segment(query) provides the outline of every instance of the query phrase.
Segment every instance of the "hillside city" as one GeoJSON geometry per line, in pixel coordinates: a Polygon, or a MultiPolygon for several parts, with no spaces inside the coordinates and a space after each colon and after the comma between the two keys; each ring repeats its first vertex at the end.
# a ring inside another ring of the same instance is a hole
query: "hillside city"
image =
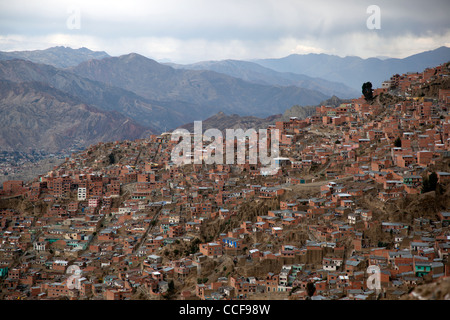
{"type": "MultiPolygon", "coordinates": [[[[265,175],[260,164],[191,164],[177,167],[170,157],[176,144],[168,132],[143,139],[96,143],[83,151],[73,153],[52,170],[29,181],[11,180],[3,182],[0,196],[0,299],[5,300],[277,300],[333,300],[422,299],[420,286],[438,285],[448,281],[450,274],[450,113],[450,62],[418,72],[393,75],[374,91],[370,100],[363,95],[346,103],[318,106],[314,115],[302,119],[294,117],[268,126],[279,131],[280,153],[276,175],[265,175]],[[378,273],[378,287],[371,286],[374,266],[378,273]]],[[[435,291],[433,299],[443,299],[435,291]]]]}

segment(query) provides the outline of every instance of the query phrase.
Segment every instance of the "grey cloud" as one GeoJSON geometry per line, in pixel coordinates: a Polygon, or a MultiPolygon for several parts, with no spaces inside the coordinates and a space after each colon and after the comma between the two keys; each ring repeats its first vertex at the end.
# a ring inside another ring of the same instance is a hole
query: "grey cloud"
{"type": "MultiPolygon", "coordinates": [[[[322,0],[310,1],[284,0],[249,0],[245,1],[229,0],[177,0],[155,1],[132,0],[122,1],[31,1],[18,0],[14,1],[0,1],[0,36],[18,35],[26,37],[48,36],[54,34],[64,34],[68,36],[87,36],[97,38],[102,43],[113,48],[117,39],[129,39],[130,43],[141,38],[170,38],[182,43],[196,40],[214,43],[219,48],[218,41],[225,45],[233,41],[238,41],[247,48],[241,48],[242,52],[257,51],[259,46],[267,47],[269,42],[277,43],[287,38],[295,38],[309,43],[309,45],[339,52],[346,52],[350,46],[345,41],[353,41],[355,34],[364,35],[372,39],[375,32],[379,41],[391,42],[400,37],[426,36],[430,38],[442,37],[449,33],[450,27],[448,16],[450,5],[449,0],[423,1],[352,0],[348,1],[322,0]],[[366,21],[369,15],[366,11],[367,6],[377,4],[381,10],[381,30],[367,30],[366,21]],[[66,21],[70,14],[67,10],[73,5],[78,6],[81,16],[81,28],[77,30],[67,30],[66,21]],[[331,49],[329,43],[334,43],[331,49]]],[[[360,47],[373,45],[362,42],[360,47]]]]}

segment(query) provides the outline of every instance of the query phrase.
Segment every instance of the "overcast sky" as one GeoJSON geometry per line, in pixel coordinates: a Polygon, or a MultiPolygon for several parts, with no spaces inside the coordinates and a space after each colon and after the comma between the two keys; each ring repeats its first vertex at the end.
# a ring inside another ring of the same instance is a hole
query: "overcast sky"
{"type": "Polygon", "coordinates": [[[363,58],[382,56],[401,58],[442,46],[450,46],[450,1],[357,0],[352,1],[318,0],[311,1],[289,0],[116,0],[103,1],[49,0],[40,1],[27,0],[0,0],[0,51],[44,49],[54,46],[86,47],[92,50],[104,51],[113,56],[135,52],[160,61],[171,61],[179,63],[190,63],[206,60],[272,58],[280,58],[290,54],[323,53],[345,56],[359,56],[363,58]],[[370,5],[376,5],[380,10],[377,20],[377,12],[368,10],[370,5]],[[368,28],[368,20],[370,25],[380,28],[368,28]]]}

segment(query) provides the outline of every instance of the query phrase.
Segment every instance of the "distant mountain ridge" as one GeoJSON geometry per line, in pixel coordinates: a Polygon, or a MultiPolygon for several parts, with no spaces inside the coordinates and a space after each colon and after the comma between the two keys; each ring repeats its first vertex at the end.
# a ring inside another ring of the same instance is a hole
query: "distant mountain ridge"
{"type": "Polygon", "coordinates": [[[316,104],[329,97],[319,91],[290,86],[263,85],[249,82],[213,71],[175,69],[135,53],[122,56],[86,61],[75,67],[67,69],[80,76],[131,91],[145,98],[165,102],[176,101],[189,104],[189,109],[174,107],[179,112],[183,112],[186,116],[188,121],[204,119],[220,111],[242,115],[264,117],[283,112],[287,108],[295,104],[307,105],[316,104]]]}
{"type": "Polygon", "coordinates": [[[93,51],[85,47],[77,49],[73,49],[69,47],[57,46],[58,47],[53,47],[43,50],[19,51],[3,52],[0,51],[0,60],[4,60],[21,59],[37,63],[47,64],[59,68],[65,68],[77,65],[84,61],[92,59],[101,59],[109,56],[105,51],[93,51]]]}
{"type": "Polygon", "coordinates": [[[278,59],[260,59],[251,61],[265,67],[281,72],[290,72],[304,74],[311,77],[317,77],[346,84],[356,90],[360,90],[363,83],[368,81],[372,82],[374,87],[381,87],[382,82],[389,79],[395,73],[401,74],[409,72],[420,72],[429,67],[433,67],[441,64],[450,61],[450,48],[443,46],[442,47],[410,56],[403,59],[390,58],[381,60],[377,58],[372,58],[364,59],[357,57],[346,57],[342,58],[334,55],[322,54],[310,54],[302,55],[294,54],[278,59]]]}
{"type": "Polygon", "coordinates": [[[315,78],[302,74],[298,74],[290,72],[279,72],[262,66],[256,63],[238,60],[222,60],[220,61],[207,61],[186,65],[179,65],[171,63],[166,64],[178,69],[197,70],[207,70],[221,73],[247,81],[265,85],[294,86],[319,91],[330,96],[335,95],[344,98],[354,98],[360,95],[360,92],[341,83],[334,82],[319,78],[315,78]]]}

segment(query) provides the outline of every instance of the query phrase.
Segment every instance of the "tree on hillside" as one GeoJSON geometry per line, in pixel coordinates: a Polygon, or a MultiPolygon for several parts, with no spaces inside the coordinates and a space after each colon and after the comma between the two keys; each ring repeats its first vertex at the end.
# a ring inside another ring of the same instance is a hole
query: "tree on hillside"
{"type": "Polygon", "coordinates": [[[308,282],[306,286],[306,291],[308,296],[307,298],[309,301],[314,294],[316,290],[316,288],[314,284],[315,283],[309,282],[308,282]]]}
{"type": "Polygon", "coordinates": [[[373,93],[372,86],[371,82],[365,82],[362,86],[362,92],[367,102],[373,100],[373,93]]]}
{"type": "Polygon", "coordinates": [[[115,163],[115,155],[112,153],[110,153],[108,157],[109,163],[111,165],[115,163]]]}
{"type": "Polygon", "coordinates": [[[429,176],[424,178],[423,180],[422,187],[422,193],[424,193],[436,190],[436,189],[438,182],[438,178],[436,173],[434,172],[429,175],[429,176]]]}

